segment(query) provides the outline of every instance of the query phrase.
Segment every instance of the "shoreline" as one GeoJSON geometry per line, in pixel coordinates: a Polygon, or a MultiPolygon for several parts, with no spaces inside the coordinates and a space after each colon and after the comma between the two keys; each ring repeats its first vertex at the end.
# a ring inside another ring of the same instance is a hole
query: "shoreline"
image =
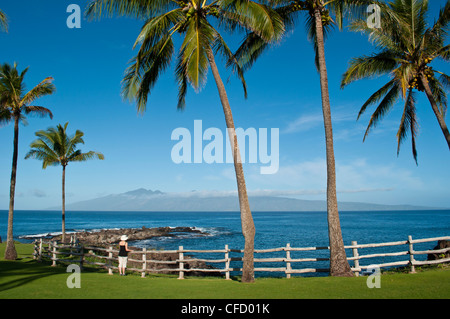
{"type": "MultiPolygon", "coordinates": [[[[66,232],[66,242],[70,241],[73,236],[81,243],[86,244],[104,245],[109,244],[117,244],[120,240],[121,235],[128,235],[128,242],[140,241],[158,237],[178,237],[187,234],[193,234],[194,236],[203,237],[210,236],[211,234],[195,227],[185,227],[181,226],[173,227],[158,227],[148,228],[144,226],[140,228],[114,228],[74,231],[66,232]]],[[[20,239],[31,240],[43,239],[60,241],[62,236],[61,232],[56,233],[46,233],[31,235],[26,235],[20,236],[20,239]]]]}

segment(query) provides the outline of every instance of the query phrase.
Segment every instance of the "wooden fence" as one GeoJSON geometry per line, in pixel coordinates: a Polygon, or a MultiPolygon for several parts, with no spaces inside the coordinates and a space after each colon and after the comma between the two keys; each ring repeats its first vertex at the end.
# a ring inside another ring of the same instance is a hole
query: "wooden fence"
{"type": "MultiPolygon", "coordinates": [[[[140,250],[133,250],[128,259],[129,264],[142,266],[126,268],[130,271],[140,272],[143,278],[147,273],[162,272],[178,273],[178,279],[183,279],[185,274],[192,272],[224,274],[226,279],[230,279],[231,272],[242,272],[242,268],[238,266],[232,266],[231,263],[242,262],[242,257],[231,257],[232,253],[242,254],[243,250],[230,249],[227,244],[223,249],[211,250],[189,250],[180,245],[178,250],[148,250],[144,248],[140,250]],[[205,254],[221,254],[219,259],[204,259],[184,254],[205,254]],[[223,264],[223,268],[195,268],[192,264],[198,262],[204,265],[211,263],[216,264],[223,264]],[[155,257],[158,255],[164,256],[171,255],[176,257],[171,260],[155,257]]],[[[450,240],[450,236],[421,239],[413,239],[408,235],[408,240],[402,241],[371,244],[359,244],[355,241],[344,248],[351,251],[351,256],[346,256],[356,276],[375,265],[380,268],[404,266],[409,266],[412,273],[417,266],[436,264],[450,262],[450,258],[442,258],[435,260],[415,260],[417,255],[441,254],[445,257],[450,248],[434,250],[414,250],[414,244],[433,242],[441,240],[450,240]],[[360,261],[374,258],[383,259],[400,256],[407,256],[404,260],[392,261],[362,265],[360,261]],[[363,250],[385,248],[399,247],[401,251],[361,254],[363,250]]],[[[41,239],[35,242],[34,258],[39,260],[50,259],[53,267],[58,263],[79,263],[81,267],[86,264],[96,265],[107,269],[109,274],[113,274],[113,270],[117,269],[117,249],[85,246],[74,243],[63,245],[56,242],[46,242],[41,239]]],[[[284,247],[256,250],[255,251],[255,272],[282,272],[288,279],[293,274],[299,274],[319,272],[329,272],[329,268],[301,268],[295,267],[303,263],[328,262],[329,256],[315,257],[294,258],[293,254],[309,252],[327,251],[330,247],[311,247],[295,248],[288,244],[284,247]],[[259,254],[271,254],[272,256],[265,258],[256,258],[259,254]],[[279,266],[271,266],[267,264],[277,263],[279,266]],[[260,262],[263,267],[256,267],[260,262]]]]}

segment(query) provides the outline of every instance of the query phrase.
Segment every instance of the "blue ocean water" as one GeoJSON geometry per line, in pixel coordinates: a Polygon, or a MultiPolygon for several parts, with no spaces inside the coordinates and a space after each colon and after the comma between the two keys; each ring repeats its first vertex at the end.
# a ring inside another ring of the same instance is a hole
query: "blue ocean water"
{"type": "MultiPolygon", "coordinates": [[[[239,212],[131,212],[69,211],[66,214],[66,232],[74,231],[119,228],[162,227],[174,227],[178,226],[193,227],[204,230],[211,235],[206,237],[199,237],[189,234],[180,238],[165,237],[129,243],[134,246],[170,250],[182,246],[186,249],[223,249],[227,243],[231,249],[243,249],[244,245],[239,212]]],[[[361,244],[408,240],[408,235],[415,239],[450,236],[450,210],[424,210],[418,211],[340,212],[340,220],[345,245],[350,245],[353,240],[361,244]]],[[[252,212],[256,230],[255,249],[265,249],[283,247],[288,243],[293,247],[328,246],[328,232],[326,212],[252,212]]],[[[14,234],[16,241],[31,242],[21,237],[27,235],[36,235],[55,234],[61,231],[61,211],[14,211],[14,234]]],[[[290,258],[327,257],[327,249],[313,252],[292,252],[290,258]]],[[[6,241],[8,211],[0,211],[0,236],[6,241]]],[[[434,248],[436,242],[415,245],[415,250],[434,248]]],[[[277,255],[257,254],[255,258],[285,257],[285,252],[281,252],[277,255]]],[[[400,248],[385,247],[382,252],[399,250],[400,248]]],[[[388,262],[383,258],[365,263],[388,262]]],[[[326,261],[321,265],[314,266],[327,268],[326,261]]],[[[302,263],[301,268],[307,267],[306,263],[302,263]]],[[[360,254],[370,253],[368,249],[360,254]]],[[[199,258],[207,258],[204,254],[199,258]]]]}

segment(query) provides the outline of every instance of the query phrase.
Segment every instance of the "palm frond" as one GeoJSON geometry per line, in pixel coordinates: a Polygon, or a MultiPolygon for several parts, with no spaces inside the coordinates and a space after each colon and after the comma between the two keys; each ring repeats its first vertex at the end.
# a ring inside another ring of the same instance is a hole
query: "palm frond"
{"type": "Polygon", "coordinates": [[[439,81],[446,89],[450,89],[450,76],[448,76],[448,75],[441,72],[440,71],[439,81]]]}
{"type": "Polygon", "coordinates": [[[1,103],[0,105],[0,127],[7,124],[11,122],[13,118],[12,112],[8,108],[4,107],[1,106],[1,103]]]}
{"type": "Polygon", "coordinates": [[[43,96],[48,95],[54,93],[56,89],[52,82],[54,78],[50,77],[48,77],[45,79],[40,83],[28,92],[26,93],[22,99],[22,103],[26,105],[43,96]]]}
{"type": "Polygon", "coordinates": [[[244,94],[245,98],[247,98],[247,85],[244,76],[244,71],[241,67],[237,59],[230,49],[225,41],[220,34],[216,31],[216,41],[214,45],[216,51],[222,53],[226,60],[226,66],[232,69],[233,73],[237,74],[237,75],[241,82],[243,86],[244,94]]]}
{"type": "Polygon", "coordinates": [[[369,78],[377,76],[386,74],[390,72],[395,68],[398,63],[397,59],[391,52],[387,51],[382,51],[382,52],[374,54],[370,56],[364,56],[351,59],[349,63],[349,67],[342,77],[341,88],[343,88],[350,83],[360,79],[369,78]]]}
{"type": "Polygon", "coordinates": [[[65,147],[65,153],[68,159],[70,160],[70,159],[77,150],[76,148],[78,143],[79,144],[84,144],[84,140],[83,138],[84,134],[81,130],[76,130],[75,134],[72,136],[66,136],[65,147]]]}
{"type": "Polygon", "coordinates": [[[55,166],[60,164],[60,159],[53,149],[42,139],[34,140],[30,145],[31,150],[26,154],[25,159],[33,158],[43,161],[43,169],[45,169],[48,165],[55,166]]]}
{"type": "Polygon", "coordinates": [[[257,60],[265,51],[269,44],[256,34],[252,32],[248,34],[246,38],[243,41],[240,46],[234,54],[235,57],[241,67],[243,71],[249,70],[257,60]]]}
{"type": "Polygon", "coordinates": [[[95,18],[99,18],[104,15],[112,17],[115,13],[119,16],[124,16],[133,17],[139,19],[147,19],[177,5],[175,1],[169,0],[94,0],[87,5],[86,16],[92,19],[95,18]]]}
{"type": "Polygon", "coordinates": [[[440,9],[440,10],[438,18],[432,28],[432,31],[435,32],[442,33],[442,32],[446,34],[448,30],[449,26],[450,18],[450,1],[447,1],[444,7],[440,9]]]}
{"type": "Polygon", "coordinates": [[[0,94],[2,101],[3,105],[12,109],[16,111],[21,107],[21,99],[24,89],[23,78],[25,74],[27,69],[24,70],[20,76],[17,69],[17,63],[12,67],[7,63],[0,66],[0,94]]]}
{"type": "Polygon", "coordinates": [[[86,153],[78,153],[71,157],[70,160],[70,161],[77,162],[81,162],[97,158],[97,159],[102,160],[104,160],[104,155],[101,153],[93,151],[90,151],[86,153]]]}
{"type": "Polygon", "coordinates": [[[36,115],[42,117],[44,117],[49,116],[51,120],[53,117],[53,115],[51,111],[47,108],[41,106],[37,106],[29,105],[24,107],[24,111],[26,115],[36,115]]]}
{"type": "Polygon", "coordinates": [[[253,32],[263,39],[268,42],[280,40],[285,30],[283,19],[274,9],[268,6],[263,3],[259,3],[255,1],[245,0],[223,0],[218,3],[221,13],[219,17],[222,24],[228,27],[229,30],[234,30],[239,28],[246,32],[253,32]]]}
{"type": "Polygon", "coordinates": [[[447,95],[445,91],[445,88],[446,84],[445,84],[440,80],[444,78],[445,77],[449,77],[444,74],[442,74],[439,78],[433,77],[428,78],[428,83],[432,92],[434,98],[436,102],[440,112],[445,119],[445,117],[447,109],[447,95]]]}
{"type": "Polygon", "coordinates": [[[166,34],[153,46],[143,53],[144,48],[141,47],[141,49],[137,56],[132,60],[129,66],[125,71],[125,75],[122,81],[122,95],[127,99],[132,100],[136,100],[138,112],[143,113],[146,108],[147,98],[151,90],[156,83],[159,76],[169,65],[173,55],[174,49],[172,38],[166,34]]]}
{"type": "Polygon", "coordinates": [[[182,110],[184,109],[185,105],[185,99],[187,92],[188,85],[187,70],[186,64],[183,58],[183,52],[181,49],[177,59],[177,64],[175,72],[175,74],[178,84],[178,98],[177,109],[182,110]]]}
{"type": "Polygon", "coordinates": [[[197,18],[191,20],[188,26],[181,48],[183,52],[182,59],[186,66],[186,75],[189,82],[197,92],[201,89],[206,82],[206,77],[209,65],[207,57],[207,51],[212,49],[216,35],[216,30],[205,20],[197,18]]]}
{"type": "Polygon", "coordinates": [[[408,130],[411,135],[412,149],[413,156],[417,165],[417,155],[416,142],[416,137],[418,133],[418,125],[416,117],[415,96],[413,90],[409,88],[407,97],[405,102],[403,114],[400,122],[400,126],[397,135],[398,144],[397,151],[397,155],[399,155],[400,149],[401,144],[408,135],[408,130]]]}
{"type": "Polygon", "coordinates": [[[358,115],[357,119],[359,119],[369,106],[376,103],[391,90],[394,85],[395,85],[396,81],[397,80],[393,79],[390,81],[385,85],[370,96],[368,100],[364,103],[359,112],[358,115]]]}
{"type": "Polygon", "coordinates": [[[408,90],[410,81],[415,75],[416,70],[414,65],[410,63],[405,63],[401,64],[395,69],[392,72],[393,75],[397,80],[400,83],[402,91],[402,97],[405,98],[406,96],[406,91],[408,90]]]}
{"type": "Polygon", "coordinates": [[[6,15],[1,9],[0,11],[0,30],[2,29],[7,32],[8,30],[8,20],[6,15]]]}
{"type": "Polygon", "coordinates": [[[377,125],[379,121],[383,118],[392,107],[398,98],[400,93],[401,93],[401,89],[400,85],[396,82],[385,96],[375,111],[372,115],[365,133],[363,141],[364,141],[368,135],[370,130],[377,125]]]}

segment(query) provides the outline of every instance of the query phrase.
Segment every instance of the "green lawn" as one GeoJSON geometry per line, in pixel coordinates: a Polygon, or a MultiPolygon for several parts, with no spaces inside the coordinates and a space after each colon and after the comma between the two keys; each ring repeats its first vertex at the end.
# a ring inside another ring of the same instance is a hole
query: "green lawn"
{"type": "Polygon", "coordinates": [[[75,298],[89,299],[104,298],[128,298],[139,299],[143,298],[184,299],[272,299],[337,298],[353,299],[364,298],[384,299],[403,298],[418,298],[423,299],[450,298],[450,270],[437,268],[412,274],[403,273],[385,274],[381,276],[381,288],[375,288],[369,289],[366,284],[367,277],[341,278],[327,277],[294,277],[290,279],[282,278],[278,279],[272,278],[257,279],[254,284],[244,284],[237,280],[228,281],[223,279],[211,278],[189,278],[180,281],[175,276],[153,275],[142,278],[137,273],[122,277],[117,274],[110,276],[105,271],[95,270],[86,270],[81,273],[81,288],[68,288],[66,282],[71,273],[67,273],[65,266],[50,267],[48,263],[39,263],[33,260],[31,254],[33,245],[21,244],[15,244],[20,259],[16,261],[7,261],[3,260],[5,244],[0,245],[0,299],[15,298],[62,298],[66,299],[75,298]]]}

